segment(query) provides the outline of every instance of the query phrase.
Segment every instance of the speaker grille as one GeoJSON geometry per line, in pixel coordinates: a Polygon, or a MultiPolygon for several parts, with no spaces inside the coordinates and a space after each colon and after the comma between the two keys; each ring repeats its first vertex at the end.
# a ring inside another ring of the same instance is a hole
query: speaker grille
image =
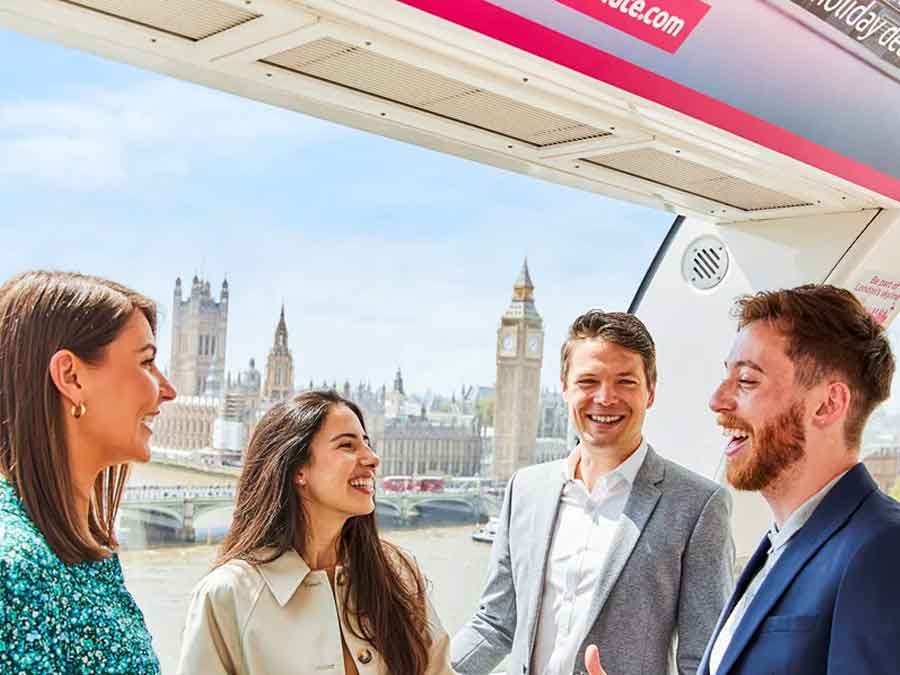
{"type": "Polygon", "coordinates": [[[721,283],[728,271],[730,260],[727,248],[723,242],[714,236],[704,236],[692,242],[685,251],[682,263],[682,273],[685,279],[690,285],[699,290],[709,290],[721,283]]]}

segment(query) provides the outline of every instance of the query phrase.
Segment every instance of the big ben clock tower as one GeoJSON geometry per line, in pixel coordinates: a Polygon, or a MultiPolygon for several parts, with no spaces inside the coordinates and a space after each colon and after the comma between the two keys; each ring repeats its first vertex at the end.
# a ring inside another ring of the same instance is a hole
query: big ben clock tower
{"type": "Polygon", "coordinates": [[[496,404],[494,422],[494,447],[492,472],[494,478],[506,480],[518,469],[534,463],[539,414],[540,379],[544,336],[542,320],[534,305],[534,289],[526,259],[514,286],[512,300],[501,320],[497,335],[496,358],[497,364],[496,387],[496,404]]]}

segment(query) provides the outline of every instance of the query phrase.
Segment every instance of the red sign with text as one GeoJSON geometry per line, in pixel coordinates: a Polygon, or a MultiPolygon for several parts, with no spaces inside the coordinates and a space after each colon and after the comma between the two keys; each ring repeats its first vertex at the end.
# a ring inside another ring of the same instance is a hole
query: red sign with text
{"type": "Polygon", "coordinates": [[[561,4],[565,5],[668,52],[675,53],[709,10],[710,6],[699,0],[556,0],[561,4]]]}

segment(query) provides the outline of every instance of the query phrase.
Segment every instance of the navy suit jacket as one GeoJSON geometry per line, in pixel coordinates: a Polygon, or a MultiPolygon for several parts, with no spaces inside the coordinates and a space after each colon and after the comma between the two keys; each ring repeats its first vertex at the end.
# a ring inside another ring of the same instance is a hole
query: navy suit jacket
{"type": "MultiPolygon", "coordinates": [[[[834,485],[806,523],[794,536],[753,599],[720,664],[719,675],[886,675],[900,672],[900,504],[880,491],[863,465],[859,463],[834,485]]],[[[697,674],[709,675],[709,652],[724,622],[756,573],[763,567],[770,544],[765,537],[745,568],[719,620],[697,674]]]]}

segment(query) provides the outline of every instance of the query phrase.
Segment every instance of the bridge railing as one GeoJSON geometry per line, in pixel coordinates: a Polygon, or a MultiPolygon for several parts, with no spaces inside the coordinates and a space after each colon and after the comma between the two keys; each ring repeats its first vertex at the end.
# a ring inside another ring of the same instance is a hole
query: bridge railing
{"type": "MultiPolygon", "coordinates": [[[[196,500],[211,499],[233,500],[236,496],[236,486],[227,484],[219,485],[143,485],[126,487],[123,496],[123,502],[143,502],[196,500]]],[[[435,500],[443,498],[471,498],[479,497],[483,503],[491,506],[487,509],[492,512],[499,509],[499,503],[502,499],[502,495],[495,495],[489,490],[457,488],[440,491],[386,491],[380,490],[377,497],[378,501],[410,500],[408,501],[435,500]]]]}
{"type": "Polygon", "coordinates": [[[122,502],[182,501],[188,499],[234,499],[236,495],[236,488],[232,485],[212,485],[206,486],[184,485],[142,485],[125,487],[122,502]]]}

